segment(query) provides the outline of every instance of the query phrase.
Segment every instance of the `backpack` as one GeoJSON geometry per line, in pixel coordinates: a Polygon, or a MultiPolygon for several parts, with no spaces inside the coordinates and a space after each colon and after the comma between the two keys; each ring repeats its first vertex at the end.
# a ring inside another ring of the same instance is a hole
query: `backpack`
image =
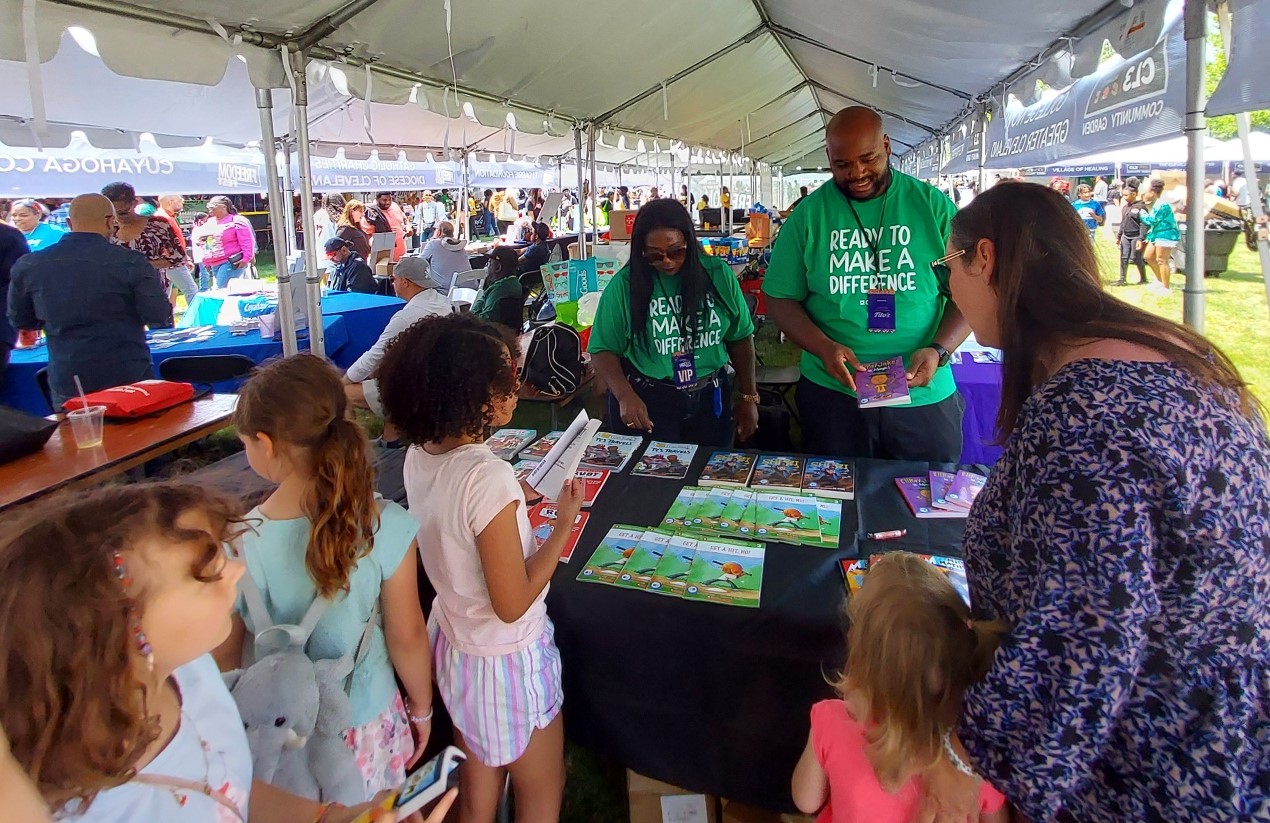
{"type": "Polygon", "coordinates": [[[582,382],[582,346],[578,332],[569,326],[559,323],[551,323],[534,329],[533,335],[526,349],[521,382],[537,389],[543,394],[552,397],[560,397],[575,392],[582,382]]]}
{"type": "Polygon", "coordinates": [[[354,669],[368,654],[372,632],[380,621],[380,608],[377,598],[354,652],[335,659],[311,660],[306,651],[309,638],[332,600],[317,595],[298,625],[276,623],[269,613],[257,583],[248,571],[241,577],[240,590],[256,631],[252,643],[255,660],[245,669],[225,676],[240,712],[251,751],[255,776],[280,788],[310,799],[355,804],[366,801],[364,781],[352,751],[343,742],[343,731],[352,725],[352,712],[348,694],[354,669]]]}

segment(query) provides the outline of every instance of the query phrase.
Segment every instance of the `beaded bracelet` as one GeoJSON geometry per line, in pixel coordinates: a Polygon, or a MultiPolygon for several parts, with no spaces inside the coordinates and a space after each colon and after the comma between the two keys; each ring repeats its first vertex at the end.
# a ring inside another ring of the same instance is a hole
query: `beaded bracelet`
{"type": "Polygon", "coordinates": [[[952,765],[960,772],[972,778],[978,780],[982,778],[956,753],[951,740],[952,730],[948,729],[944,733],[942,738],[944,751],[952,765]]]}
{"type": "Polygon", "coordinates": [[[426,715],[420,717],[413,714],[408,709],[407,714],[408,718],[412,723],[417,724],[425,723],[433,719],[434,709],[430,709],[426,715]]]}

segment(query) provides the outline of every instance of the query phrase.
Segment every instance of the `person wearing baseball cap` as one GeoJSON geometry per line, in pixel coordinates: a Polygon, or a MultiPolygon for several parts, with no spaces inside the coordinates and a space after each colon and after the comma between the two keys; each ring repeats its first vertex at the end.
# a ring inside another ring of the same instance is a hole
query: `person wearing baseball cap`
{"type": "MultiPolygon", "coordinates": [[[[368,409],[378,416],[383,415],[376,374],[389,343],[405,330],[424,317],[448,314],[453,310],[449,299],[439,291],[439,285],[433,277],[428,262],[418,257],[408,256],[401,259],[394,267],[392,281],[395,293],[406,301],[406,305],[393,315],[377,340],[346,372],[344,378],[346,398],[354,407],[368,409]]],[[[385,420],[384,434],[375,444],[398,449],[400,445],[395,429],[385,420]]]]}
{"type": "Polygon", "coordinates": [[[351,242],[335,236],[324,243],[326,258],[333,263],[328,273],[328,281],[333,290],[374,294],[377,290],[374,274],[370,267],[353,248],[351,242]]]}

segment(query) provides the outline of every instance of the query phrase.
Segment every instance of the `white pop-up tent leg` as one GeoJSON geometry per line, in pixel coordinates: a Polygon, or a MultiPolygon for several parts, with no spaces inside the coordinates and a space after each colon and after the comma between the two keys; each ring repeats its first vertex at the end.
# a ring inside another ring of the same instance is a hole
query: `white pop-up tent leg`
{"type": "MultiPolygon", "coordinates": [[[[472,215],[468,213],[468,204],[470,196],[469,152],[464,148],[461,153],[462,165],[462,181],[463,189],[460,199],[461,205],[460,209],[462,228],[462,236],[468,239],[472,239],[471,232],[472,215]]],[[[423,238],[421,242],[426,242],[427,238],[423,238]]]]}
{"type": "Polygon", "coordinates": [[[281,223],[286,241],[286,249],[288,253],[297,250],[298,246],[294,216],[294,182],[292,174],[292,163],[293,155],[289,140],[283,140],[284,165],[282,180],[282,198],[280,204],[281,223]]]}
{"type": "Polygon", "coordinates": [[[585,203],[583,198],[584,184],[584,170],[582,156],[582,132],[580,124],[574,123],[574,135],[577,177],[577,197],[574,212],[576,216],[576,224],[579,234],[578,243],[579,259],[588,259],[583,212],[585,203]]]}
{"type": "Polygon", "coordinates": [[[1185,131],[1188,139],[1187,196],[1186,276],[1183,303],[1183,321],[1202,335],[1205,323],[1205,215],[1203,195],[1205,187],[1204,140],[1206,132],[1204,93],[1207,10],[1205,0],[1186,0],[1184,15],[1184,32],[1186,47],[1186,108],[1185,131]]]}
{"type": "Polygon", "coordinates": [[[298,349],[295,316],[292,300],[291,283],[285,227],[286,219],[277,166],[277,152],[273,121],[272,91],[268,89],[257,89],[256,95],[261,124],[261,146],[264,154],[270,223],[278,285],[278,303],[277,314],[282,335],[283,355],[289,357],[297,353],[298,349]]]}
{"type": "MultiPolygon", "coordinates": [[[[592,236],[597,242],[599,238],[598,225],[598,194],[596,160],[596,125],[593,121],[588,128],[587,164],[589,173],[591,209],[591,222],[592,230],[596,233],[592,236]]],[[[583,226],[583,234],[585,234],[585,226],[583,226]]]]}
{"type": "Polygon", "coordinates": [[[307,111],[308,97],[306,68],[307,56],[302,52],[291,52],[289,56],[293,64],[295,88],[295,109],[297,125],[298,157],[302,223],[305,237],[304,249],[306,290],[308,311],[308,327],[311,353],[325,358],[324,330],[321,305],[321,274],[318,268],[316,245],[318,241],[314,226],[314,211],[310,159],[310,147],[307,111]]]}

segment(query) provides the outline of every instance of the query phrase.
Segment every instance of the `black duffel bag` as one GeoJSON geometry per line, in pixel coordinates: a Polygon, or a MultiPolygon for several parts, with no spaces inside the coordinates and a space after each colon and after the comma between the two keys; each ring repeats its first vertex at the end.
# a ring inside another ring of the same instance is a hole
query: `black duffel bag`
{"type": "Polygon", "coordinates": [[[13,408],[0,406],[0,463],[8,462],[38,451],[44,446],[58,426],[58,421],[32,415],[13,408]]]}

